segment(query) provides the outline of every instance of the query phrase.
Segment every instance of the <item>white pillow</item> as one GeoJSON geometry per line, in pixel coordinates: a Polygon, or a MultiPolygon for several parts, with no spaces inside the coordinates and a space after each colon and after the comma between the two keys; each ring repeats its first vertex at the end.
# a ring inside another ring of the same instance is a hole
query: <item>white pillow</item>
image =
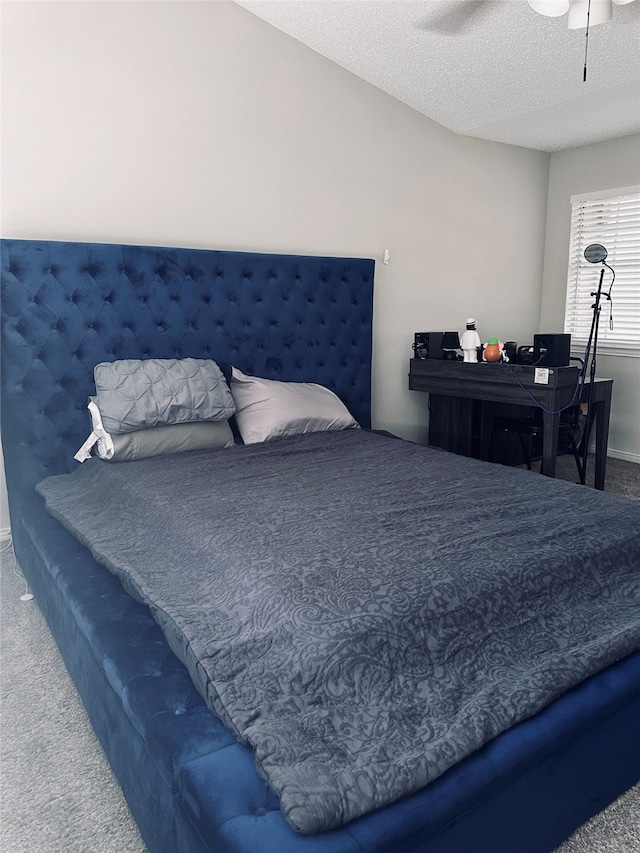
{"type": "Polygon", "coordinates": [[[284,382],[244,375],[239,369],[232,367],[231,391],[236,407],[235,417],[239,432],[245,444],[262,442],[273,438],[313,432],[342,430],[350,428],[359,428],[358,424],[335,394],[326,387],[313,383],[284,382]]]}

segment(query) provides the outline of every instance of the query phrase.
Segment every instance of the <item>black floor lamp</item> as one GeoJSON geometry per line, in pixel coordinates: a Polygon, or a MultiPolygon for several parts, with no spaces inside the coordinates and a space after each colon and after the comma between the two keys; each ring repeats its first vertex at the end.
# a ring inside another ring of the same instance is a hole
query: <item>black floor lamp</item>
{"type": "Polygon", "coordinates": [[[608,292],[604,294],[604,298],[611,302],[611,292],[615,276],[615,271],[606,261],[608,254],[607,249],[600,244],[589,244],[584,251],[584,256],[587,261],[594,264],[601,263],[602,267],[597,291],[590,294],[596,299],[592,306],[593,314],[590,332],[587,347],[585,351],[583,380],[591,357],[587,403],[587,427],[583,438],[581,484],[585,485],[589,437],[589,428],[594,385],[596,374],[596,361],[601,301],[603,294],[602,290],[605,267],[609,269],[613,276],[608,292]]]}

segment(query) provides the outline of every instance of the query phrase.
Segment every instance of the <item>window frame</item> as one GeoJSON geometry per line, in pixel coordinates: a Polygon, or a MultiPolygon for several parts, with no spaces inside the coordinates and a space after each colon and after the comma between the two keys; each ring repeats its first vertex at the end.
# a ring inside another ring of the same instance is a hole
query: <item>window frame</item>
{"type": "Polygon", "coordinates": [[[640,185],[571,195],[571,219],[564,321],[564,331],[572,335],[572,351],[577,355],[582,355],[586,348],[593,317],[593,293],[597,291],[601,268],[605,271],[603,282],[598,337],[598,354],[640,358],[640,185]],[[616,277],[611,291],[612,301],[605,299],[613,280],[612,272],[605,266],[591,264],[584,259],[584,248],[593,243],[602,243],[609,253],[606,261],[615,271],[616,277]],[[607,340],[611,304],[613,309],[614,335],[616,330],[616,316],[620,317],[620,303],[616,304],[616,297],[628,306],[622,312],[629,327],[628,334],[617,340],[607,340]],[[630,217],[628,227],[620,232],[618,223],[611,222],[612,216],[619,220],[624,203],[619,206],[610,203],[629,198],[630,217]],[[600,202],[602,209],[600,215],[610,219],[601,226],[595,224],[600,202]]]}

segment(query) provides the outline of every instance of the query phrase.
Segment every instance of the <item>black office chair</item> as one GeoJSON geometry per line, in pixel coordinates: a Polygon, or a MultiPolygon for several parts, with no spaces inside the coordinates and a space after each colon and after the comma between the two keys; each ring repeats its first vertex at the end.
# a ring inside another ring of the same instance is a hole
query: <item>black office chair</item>
{"type": "MultiPolygon", "coordinates": [[[[528,469],[532,470],[532,454],[531,450],[534,439],[543,436],[543,424],[542,409],[533,406],[526,417],[497,417],[494,421],[488,452],[488,461],[492,462],[495,449],[495,440],[497,435],[513,432],[518,434],[524,458],[528,469]],[[530,439],[528,443],[526,437],[530,439]]],[[[567,449],[572,452],[577,466],[579,477],[582,482],[583,468],[580,447],[584,434],[584,426],[580,404],[575,404],[561,413],[558,434],[558,444],[559,450],[567,449]]]]}
{"type": "MultiPolygon", "coordinates": [[[[531,448],[535,438],[543,438],[543,420],[542,411],[538,406],[530,407],[527,417],[497,417],[494,421],[488,452],[488,461],[493,461],[496,434],[502,433],[517,432],[522,450],[528,469],[532,469],[532,457],[531,448]],[[525,439],[525,435],[530,438],[529,444],[525,439]]],[[[591,429],[591,420],[590,413],[583,417],[580,403],[576,404],[561,412],[558,433],[558,451],[568,449],[572,452],[577,466],[580,482],[584,480],[583,462],[581,445],[584,440],[588,443],[591,429]]],[[[570,361],[577,362],[581,369],[585,369],[583,358],[571,356],[570,361]]]]}

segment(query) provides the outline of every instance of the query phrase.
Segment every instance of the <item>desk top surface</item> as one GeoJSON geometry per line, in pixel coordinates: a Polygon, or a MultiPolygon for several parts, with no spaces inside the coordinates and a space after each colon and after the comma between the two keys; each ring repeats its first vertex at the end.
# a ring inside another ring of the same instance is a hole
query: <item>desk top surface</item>
{"type": "MultiPolygon", "coordinates": [[[[412,358],[410,362],[409,389],[445,395],[519,403],[533,403],[539,405],[552,404],[556,407],[569,405],[575,398],[578,391],[579,371],[578,366],[551,367],[542,376],[548,381],[540,381],[541,375],[536,373],[539,366],[504,363],[468,363],[457,361],[412,358]]],[[[611,392],[603,390],[613,384],[612,379],[595,380],[600,389],[598,397],[611,392]]]]}
{"type": "Polygon", "coordinates": [[[535,382],[537,369],[542,366],[513,364],[504,362],[492,363],[482,362],[470,363],[456,361],[411,358],[410,363],[410,376],[427,378],[455,383],[472,383],[487,382],[500,384],[505,383],[521,382],[527,386],[532,385],[538,387],[575,385],[579,371],[578,366],[548,367],[548,382],[535,382]]]}

